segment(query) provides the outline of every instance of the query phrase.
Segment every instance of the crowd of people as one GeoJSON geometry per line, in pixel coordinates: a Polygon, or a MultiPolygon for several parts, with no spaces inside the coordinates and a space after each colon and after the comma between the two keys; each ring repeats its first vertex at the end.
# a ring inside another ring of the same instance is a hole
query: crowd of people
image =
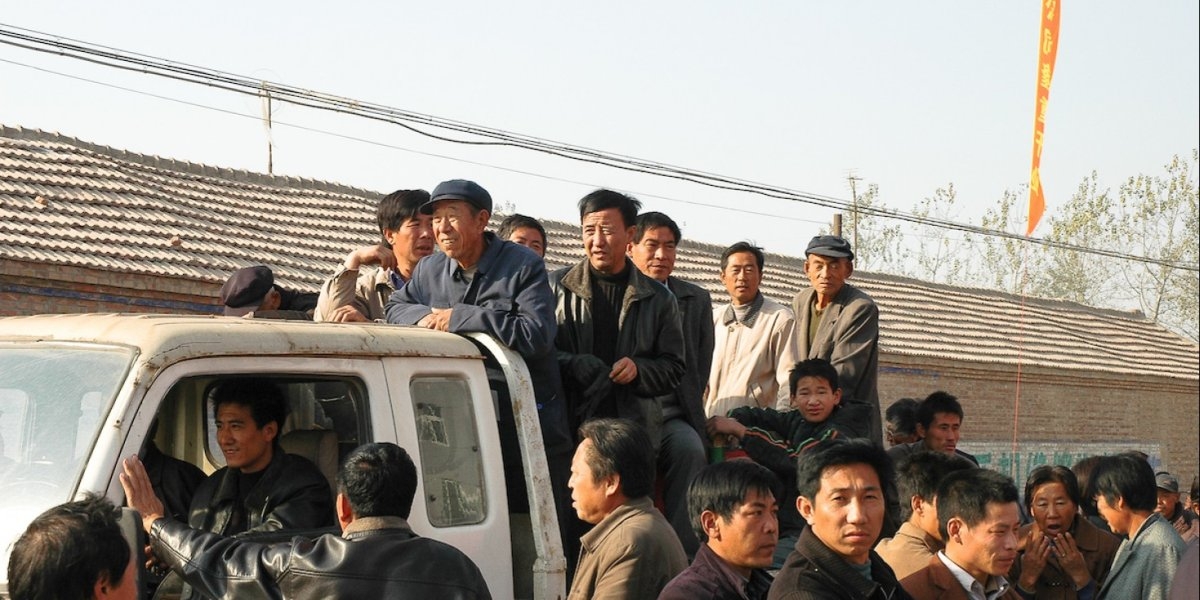
{"type": "MultiPolygon", "coordinates": [[[[381,242],[351,250],[316,295],[283,290],[265,265],[240,269],[221,288],[227,316],[311,319],[323,322],[382,322],[458,333],[485,332],[521,355],[529,367],[568,567],[569,598],[973,598],[1196,598],[1198,518],[1181,499],[1178,479],[1132,454],[1098,457],[1079,465],[1039,467],[1029,474],[1022,495],[1008,476],[982,468],[958,446],[965,412],[955,396],[942,391],[893,403],[882,417],[877,391],[879,310],[869,296],[846,281],[854,274],[854,249],[841,237],[818,234],[806,246],[804,269],[810,284],[785,305],[761,293],[766,255],[750,242],[736,242],[722,253],[717,273],[731,300],[715,307],[707,290],[673,275],[681,228],[665,213],[641,212],[638,200],[614,190],[598,189],[578,201],[583,260],[551,273],[545,267],[546,231],[536,219],[512,214],[491,232],[492,196],[476,182],[451,179],[428,191],[403,189],[381,198],[376,215],[381,242]]],[[[417,486],[416,471],[404,448],[368,443],[345,458],[334,491],[313,465],[278,448],[287,402],[269,380],[237,379],[222,385],[211,395],[217,438],[228,466],[205,478],[157,452],[126,460],[120,477],[128,505],[142,514],[154,570],[182,575],[184,597],[386,597],[487,598],[491,594],[474,564],[455,548],[414,535],[406,522],[417,486]],[[336,524],[342,532],[261,545],[240,539],[245,532],[318,529],[336,524]]],[[[100,530],[115,528],[113,505],[90,497],[52,510],[36,519],[14,549],[9,569],[11,597],[129,597],[122,583],[137,552],[116,553],[100,530]],[[70,572],[40,551],[55,545],[84,553],[70,572]]]]}

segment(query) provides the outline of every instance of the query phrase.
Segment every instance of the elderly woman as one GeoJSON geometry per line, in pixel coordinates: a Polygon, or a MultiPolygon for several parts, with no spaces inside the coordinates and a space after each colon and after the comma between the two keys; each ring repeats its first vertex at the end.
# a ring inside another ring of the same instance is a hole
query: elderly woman
{"type": "Polygon", "coordinates": [[[1014,563],[1010,577],[1024,598],[1049,599],[1076,599],[1089,600],[1094,597],[1112,562],[1121,540],[1099,529],[1079,513],[1080,491],[1074,472],[1064,466],[1041,466],[1029,473],[1025,488],[1025,504],[1034,521],[1019,531],[1021,558],[1014,563]]]}

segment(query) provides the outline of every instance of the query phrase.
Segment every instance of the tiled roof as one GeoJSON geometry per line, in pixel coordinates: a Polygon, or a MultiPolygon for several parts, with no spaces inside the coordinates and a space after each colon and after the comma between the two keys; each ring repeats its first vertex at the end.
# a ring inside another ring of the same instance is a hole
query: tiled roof
{"type": "MultiPolygon", "coordinates": [[[[267,263],[284,286],[315,290],[349,248],[376,240],[374,205],[382,193],[319,181],[231,170],[126,152],[43,131],[0,127],[0,257],[74,265],[118,272],[157,274],[217,283],[238,267],[267,263]]],[[[1200,380],[1200,347],[1133,313],[1098,309],[1060,301],[1022,298],[1005,293],[932,284],[906,278],[858,272],[851,281],[878,301],[881,315],[881,350],[885,353],[993,363],[1036,365],[1129,374],[1148,373],[1191,381],[1200,380]]],[[[707,287],[718,302],[728,298],[716,278],[721,246],[683,241],[675,274],[707,287]]],[[[763,287],[766,294],[786,303],[806,282],[800,257],[768,255],[763,287]]],[[[549,238],[548,264],[553,267],[576,263],[583,256],[575,224],[546,221],[549,238]]]]}

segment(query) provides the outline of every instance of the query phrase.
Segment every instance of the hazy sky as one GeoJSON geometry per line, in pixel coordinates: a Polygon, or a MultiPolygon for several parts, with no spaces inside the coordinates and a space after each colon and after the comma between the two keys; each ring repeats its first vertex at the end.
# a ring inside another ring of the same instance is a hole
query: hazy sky
{"type": "MultiPolygon", "coordinates": [[[[883,203],[903,211],[952,181],[964,206],[954,219],[973,222],[1006,191],[1028,183],[1040,2],[1010,0],[1002,2],[671,2],[537,3],[515,2],[2,2],[0,23],[438,116],[849,200],[848,173],[880,186],[883,203]]],[[[431,188],[444,178],[470,178],[489,188],[497,202],[539,217],[577,222],[576,200],[598,185],[628,191],[682,223],[685,236],[722,245],[749,238],[776,252],[796,254],[831,213],[826,209],[594,167],[514,149],[480,149],[430,140],[395,126],[285,105],[275,109],[275,120],[378,142],[372,144],[276,125],[274,172],[332,181],[384,192],[407,187],[431,188]]],[[[1138,173],[1159,173],[1171,157],[1200,145],[1200,16],[1195,0],[1138,3],[1101,0],[1064,0],[1061,39],[1048,116],[1042,174],[1050,209],[1066,200],[1093,169],[1108,187],[1138,173]]],[[[251,98],[0,45],[0,123],[63,133],[116,148],[233,168],[266,171],[265,135],[262,122],[12,65],[18,63],[257,117],[260,103],[251,98]]]]}

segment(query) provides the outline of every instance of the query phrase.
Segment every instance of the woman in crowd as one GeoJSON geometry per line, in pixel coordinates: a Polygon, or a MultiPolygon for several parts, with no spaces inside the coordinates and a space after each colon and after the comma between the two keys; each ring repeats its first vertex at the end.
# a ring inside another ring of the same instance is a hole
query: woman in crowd
{"type": "Polygon", "coordinates": [[[1117,537],[1096,527],[1080,511],[1080,490],[1075,474],[1065,466],[1041,466],[1029,473],[1025,488],[1025,504],[1034,521],[1020,529],[1021,558],[1013,564],[1010,580],[1016,584],[1023,597],[1040,599],[1089,599],[1094,597],[1111,565],[1120,541],[1117,537]]]}

